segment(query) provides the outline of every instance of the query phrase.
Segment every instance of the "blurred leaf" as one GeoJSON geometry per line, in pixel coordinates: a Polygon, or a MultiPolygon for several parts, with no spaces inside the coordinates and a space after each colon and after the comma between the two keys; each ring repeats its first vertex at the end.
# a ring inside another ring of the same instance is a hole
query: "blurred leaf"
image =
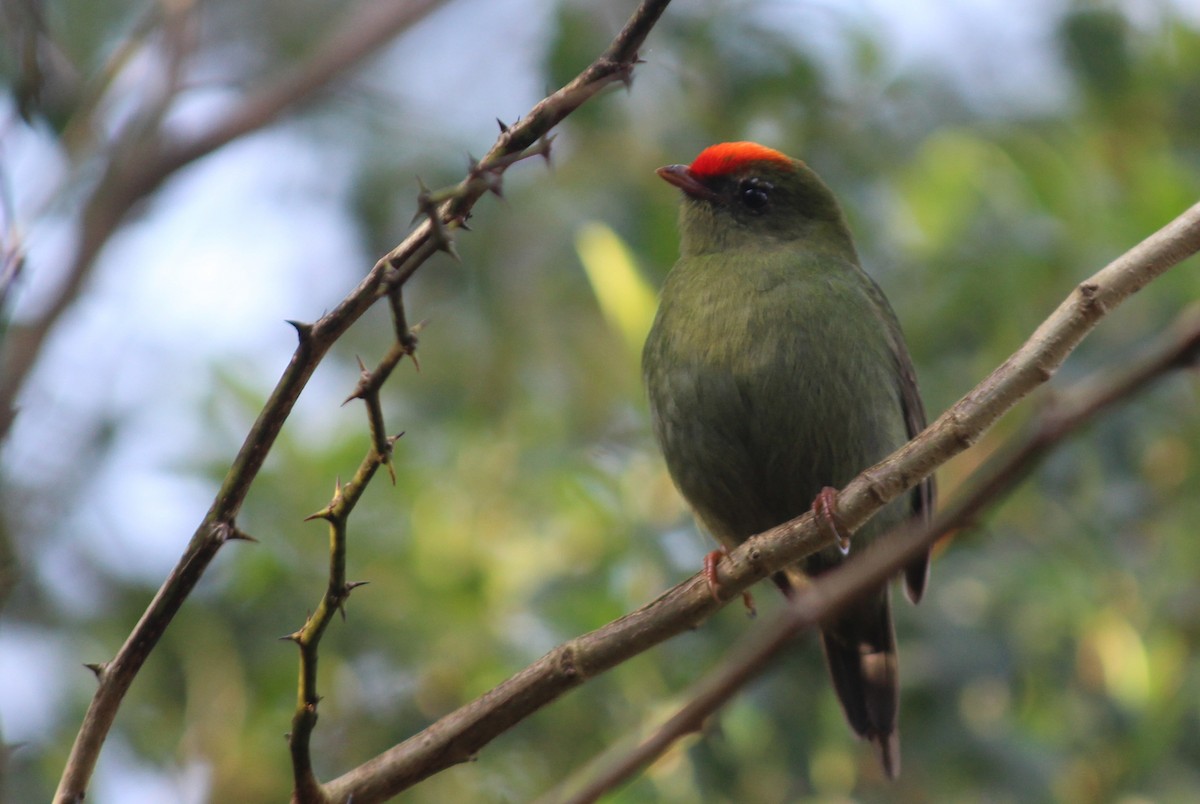
{"type": "Polygon", "coordinates": [[[630,251],[612,229],[599,222],[590,222],[580,229],[576,236],[576,249],[603,313],[613,327],[620,333],[633,355],[638,356],[655,314],[656,296],[637,269],[630,251]]]}

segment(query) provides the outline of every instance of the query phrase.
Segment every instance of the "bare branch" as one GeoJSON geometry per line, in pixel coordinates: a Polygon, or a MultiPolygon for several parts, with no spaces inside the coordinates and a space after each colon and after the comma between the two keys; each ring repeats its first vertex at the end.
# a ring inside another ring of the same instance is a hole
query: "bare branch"
{"type": "MultiPolygon", "coordinates": [[[[248,94],[238,106],[206,132],[185,141],[168,141],[158,126],[173,97],[157,100],[148,120],[118,143],[107,164],[101,168],[102,178],[85,203],[79,220],[76,250],[66,270],[66,279],[54,300],[40,317],[9,332],[7,358],[0,368],[0,438],[6,433],[13,419],[15,399],[55,325],[78,296],[91,273],[98,254],[134,206],[149,195],[179,169],[242,136],[262,128],[330,83],[447,0],[391,0],[360,4],[354,16],[315,50],[314,56],[248,94]]],[[[169,24],[177,26],[181,21],[169,15],[169,24]]]]}
{"type": "MultiPolygon", "coordinates": [[[[724,604],[714,599],[702,574],[697,574],[639,609],[603,627],[564,643],[488,692],[363,765],[325,785],[334,801],[374,802],[405,789],[436,772],[469,759],[501,733],[575,687],[630,658],[698,624],[724,604]]],[[[1096,323],[1133,293],[1200,248],[1200,207],[1199,203],[1079,286],[1015,354],[915,439],[878,464],[862,473],[839,494],[839,519],[855,530],[888,502],[977,440],[992,423],[1035,387],[1045,382],[1096,323]]],[[[747,540],[721,563],[720,593],[725,602],[756,582],[835,541],[816,526],[811,512],[747,540]]],[[[856,572],[860,562],[849,562],[846,569],[856,572]]]]}
{"type": "Polygon", "coordinates": [[[438,7],[445,4],[446,0],[386,0],[359,4],[350,18],[319,45],[309,59],[266,83],[250,95],[232,112],[207,132],[164,153],[164,168],[170,172],[236,139],[263,127],[297,104],[312,98],[314,94],[346,73],[438,7]]]}

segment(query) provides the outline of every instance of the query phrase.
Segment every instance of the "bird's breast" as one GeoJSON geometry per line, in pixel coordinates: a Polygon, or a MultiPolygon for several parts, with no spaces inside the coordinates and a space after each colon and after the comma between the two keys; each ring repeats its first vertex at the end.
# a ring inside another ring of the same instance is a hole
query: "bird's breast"
{"type": "Polygon", "coordinates": [[[838,277],[793,275],[764,271],[672,287],[669,281],[645,351],[646,380],[656,433],[677,486],[719,537],[733,542],[804,512],[824,485],[839,487],[904,440],[904,427],[890,354],[862,292],[838,277]]]}

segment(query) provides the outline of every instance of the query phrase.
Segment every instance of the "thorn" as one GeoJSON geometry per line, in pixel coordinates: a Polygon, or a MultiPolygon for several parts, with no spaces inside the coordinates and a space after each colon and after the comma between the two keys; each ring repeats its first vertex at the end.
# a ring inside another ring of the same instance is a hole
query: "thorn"
{"type": "Polygon", "coordinates": [[[499,127],[501,134],[507,134],[509,129],[509,128],[500,118],[496,118],[496,121],[499,127]]]}
{"type": "Polygon", "coordinates": [[[370,372],[360,356],[355,355],[360,371],[360,378],[353,392],[341,402],[341,406],[344,406],[354,399],[363,399],[370,385],[372,377],[370,372]]]}
{"type": "Polygon", "coordinates": [[[417,356],[417,348],[419,344],[419,339],[418,334],[424,323],[424,321],[406,330],[400,339],[400,344],[404,351],[404,353],[412,359],[418,371],[420,370],[420,365],[417,356]]]}
{"type": "Polygon", "coordinates": [[[217,523],[213,527],[213,534],[223,544],[229,541],[239,540],[257,543],[258,540],[237,528],[235,524],[231,521],[217,523]]]}
{"type": "Polygon", "coordinates": [[[418,180],[422,189],[418,197],[418,212],[413,219],[413,224],[423,216],[427,217],[430,223],[432,235],[435,245],[438,249],[446,252],[456,260],[460,259],[437,208],[424,184],[418,180]]]}
{"type": "Polygon", "coordinates": [[[299,341],[302,345],[306,345],[311,341],[313,325],[295,320],[286,320],[286,323],[290,325],[296,330],[299,341]]]}
{"type": "Polygon", "coordinates": [[[409,326],[407,318],[404,314],[404,306],[403,301],[400,297],[400,289],[396,288],[395,295],[390,296],[392,311],[392,321],[396,326],[396,340],[405,354],[412,358],[417,370],[421,370],[421,363],[416,357],[416,348],[421,339],[415,336],[420,330],[421,323],[415,326],[409,326]]]}
{"type": "Polygon", "coordinates": [[[502,175],[497,173],[488,173],[486,180],[488,185],[487,189],[499,198],[504,198],[502,187],[502,175]]]}
{"type": "Polygon", "coordinates": [[[416,179],[418,185],[417,204],[417,210],[410,222],[410,226],[418,222],[423,216],[427,215],[431,204],[431,191],[419,175],[416,179]]]}
{"type": "Polygon", "coordinates": [[[543,137],[539,141],[540,153],[548,166],[551,162],[551,151],[552,145],[557,136],[557,132],[543,137]]]}
{"type": "Polygon", "coordinates": [[[399,439],[405,435],[405,431],[401,431],[401,432],[393,436],[388,436],[388,441],[390,446],[394,445],[399,439]]]}
{"type": "Polygon", "coordinates": [[[291,641],[299,645],[301,644],[301,631],[296,631],[289,634],[284,635],[278,638],[279,641],[291,641]]]}
{"type": "Polygon", "coordinates": [[[328,506],[305,517],[302,521],[307,522],[319,519],[323,519],[332,522],[334,518],[331,506],[328,506]]]}
{"type": "Polygon", "coordinates": [[[97,680],[102,680],[105,671],[108,663],[85,663],[83,666],[93,672],[97,680]]]}
{"type": "Polygon", "coordinates": [[[637,63],[636,59],[634,62],[621,65],[620,70],[620,75],[619,79],[625,87],[627,91],[632,89],[633,75],[633,66],[637,63]]]}
{"type": "Polygon", "coordinates": [[[343,587],[341,600],[337,603],[337,609],[341,616],[343,622],[345,622],[347,617],[346,608],[346,604],[351,593],[355,588],[366,585],[370,582],[366,581],[356,581],[354,582],[346,582],[343,587]]]}

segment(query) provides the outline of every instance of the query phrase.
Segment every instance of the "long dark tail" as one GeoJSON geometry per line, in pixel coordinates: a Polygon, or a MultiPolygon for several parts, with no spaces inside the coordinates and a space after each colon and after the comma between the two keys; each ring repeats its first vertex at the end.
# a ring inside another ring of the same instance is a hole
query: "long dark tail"
{"type": "MultiPolygon", "coordinates": [[[[898,688],[898,657],[890,607],[890,590],[885,587],[850,606],[835,620],[822,629],[822,639],[828,667],[838,697],[850,726],[861,737],[875,743],[882,767],[890,780],[898,778],[900,771],[899,737],[897,728],[899,695],[898,688]]],[[[812,581],[798,568],[789,567],[773,576],[774,582],[789,598],[812,581]]]]}
{"type": "Polygon", "coordinates": [[[887,588],[853,605],[834,622],[822,629],[822,639],[831,678],[847,719],[854,731],[877,746],[882,766],[889,779],[897,778],[900,771],[899,740],[897,729],[898,703],[898,659],[890,608],[890,594],[887,588]]]}

